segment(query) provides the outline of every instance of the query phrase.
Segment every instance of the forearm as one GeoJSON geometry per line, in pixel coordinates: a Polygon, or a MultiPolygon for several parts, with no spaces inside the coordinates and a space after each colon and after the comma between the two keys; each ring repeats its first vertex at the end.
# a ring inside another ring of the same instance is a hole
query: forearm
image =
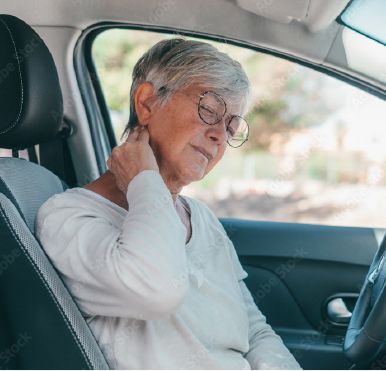
{"type": "Polygon", "coordinates": [[[245,304],[247,309],[249,321],[249,343],[250,347],[248,352],[244,355],[253,369],[301,369],[301,367],[279,337],[266,322],[264,315],[259,310],[254,302],[252,297],[248,289],[243,281],[239,281],[245,304]]]}

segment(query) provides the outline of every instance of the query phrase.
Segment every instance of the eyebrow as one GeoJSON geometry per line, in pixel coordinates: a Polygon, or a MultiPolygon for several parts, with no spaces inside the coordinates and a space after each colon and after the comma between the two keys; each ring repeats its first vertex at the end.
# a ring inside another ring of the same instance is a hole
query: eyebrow
{"type": "MultiPolygon", "coordinates": [[[[245,121],[246,120],[244,116],[240,114],[230,114],[229,112],[226,112],[224,116],[225,116],[228,118],[238,117],[242,117],[245,121]]],[[[226,106],[227,111],[229,106],[222,95],[213,90],[204,90],[204,92],[210,92],[214,93],[223,99],[224,102],[226,106]]],[[[197,95],[198,97],[202,97],[203,95],[203,93],[202,92],[198,92],[197,95]]]]}

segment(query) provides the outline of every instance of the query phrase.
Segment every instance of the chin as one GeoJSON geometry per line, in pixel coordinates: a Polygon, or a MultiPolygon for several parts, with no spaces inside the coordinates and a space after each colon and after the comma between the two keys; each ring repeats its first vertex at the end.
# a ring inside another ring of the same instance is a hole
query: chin
{"type": "Polygon", "coordinates": [[[205,177],[206,173],[207,173],[205,168],[196,166],[186,166],[182,172],[181,171],[182,178],[186,181],[186,185],[187,184],[194,182],[199,181],[205,177]]]}

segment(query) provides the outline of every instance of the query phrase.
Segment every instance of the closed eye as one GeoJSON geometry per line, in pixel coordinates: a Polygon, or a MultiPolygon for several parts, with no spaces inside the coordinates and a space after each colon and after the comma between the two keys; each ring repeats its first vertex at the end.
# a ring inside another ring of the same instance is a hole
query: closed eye
{"type": "Polygon", "coordinates": [[[202,105],[201,108],[203,110],[207,113],[212,114],[216,113],[214,111],[214,110],[209,107],[205,106],[202,105]]]}
{"type": "Polygon", "coordinates": [[[232,137],[236,134],[235,133],[232,127],[230,126],[228,126],[227,130],[230,136],[232,137]]]}
{"type": "Polygon", "coordinates": [[[229,116],[229,117],[226,123],[227,131],[232,138],[235,134],[235,131],[231,124],[232,120],[235,117],[233,116],[229,116]]]}

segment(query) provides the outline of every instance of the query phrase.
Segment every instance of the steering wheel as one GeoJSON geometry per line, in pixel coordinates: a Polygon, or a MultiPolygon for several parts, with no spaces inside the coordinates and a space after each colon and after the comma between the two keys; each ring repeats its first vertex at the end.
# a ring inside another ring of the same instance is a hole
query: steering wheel
{"type": "Polygon", "coordinates": [[[351,361],[357,365],[368,365],[380,355],[384,349],[386,341],[386,240],[385,236],[374,258],[355,306],[346,334],[344,344],[344,355],[351,361]]]}

